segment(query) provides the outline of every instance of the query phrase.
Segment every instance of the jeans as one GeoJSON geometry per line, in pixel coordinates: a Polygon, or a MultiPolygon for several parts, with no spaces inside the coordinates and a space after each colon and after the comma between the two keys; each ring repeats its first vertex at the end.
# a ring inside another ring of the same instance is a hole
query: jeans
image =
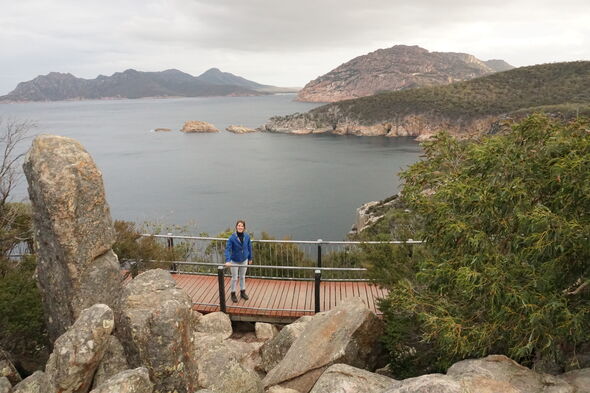
{"type": "Polygon", "coordinates": [[[247,269],[248,264],[248,260],[242,261],[244,262],[239,262],[231,261],[232,266],[230,268],[232,277],[230,282],[230,286],[231,292],[236,292],[236,285],[239,276],[239,281],[241,290],[246,290],[245,280],[245,276],[247,269]]]}

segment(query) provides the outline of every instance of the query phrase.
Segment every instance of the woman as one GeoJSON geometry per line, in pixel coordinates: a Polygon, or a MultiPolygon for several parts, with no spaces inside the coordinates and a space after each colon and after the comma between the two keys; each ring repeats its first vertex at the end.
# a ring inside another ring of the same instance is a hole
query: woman
{"type": "Polygon", "coordinates": [[[245,232],[246,224],[244,220],[238,220],[235,227],[237,231],[228,238],[225,253],[225,265],[230,267],[232,276],[230,285],[231,293],[231,298],[233,302],[239,302],[236,293],[236,284],[239,276],[240,290],[240,297],[246,300],[250,299],[246,293],[245,277],[247,266],[252,263],[252,248],[250,236],[245,232]]]}

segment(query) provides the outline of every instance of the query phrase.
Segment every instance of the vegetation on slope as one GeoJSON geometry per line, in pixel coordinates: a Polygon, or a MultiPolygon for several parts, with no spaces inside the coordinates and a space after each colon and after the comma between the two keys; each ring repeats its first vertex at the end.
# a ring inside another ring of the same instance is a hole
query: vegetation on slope
{"type": "Polygon", "coordinates": [[[554,371],[581,367],[576,353],[590,341],[587,334],[590,321],[590,119],[581,119],[567,124],[542,115],[534,115],[514,126],[512,132],[483,138],[479,141],[455,139],[446,134],[440,134],[432,141],[425,144],[426,158],[402,173],[405,184],[399,207],[388,212],[367,237],[393,238],[406,237],[421,238],[427,241],[412,253],[390,247],[364,256],[374,278],[391,292],[381,304],[387,324],[386,342],[391,356],[392,369],[401,377],[442,370],[456,360],[501,352],[524,364],[554,371]]]}
{"type": "MultiPolygon", "coordinates": [[[[415,114],[423,114],[455,120],[460,120],[505,114],[525,109],[527,113],[540,110],[542,106],[569,105],[571,113],[590,113],[590,61],[585,61],[547,64],[519,68],[449,85],[419,88],[384,93],[362,98],[337,102],[316,108],[307,113],[274,118],[274,120],[287,119],[300,116],[326,124],[345,119],[357,120],[362,124],[370,125],[378,122],[391,121],[415,114]]],[[[567,107],[546,107],[545,109],[561,110],[567,107]]]]}

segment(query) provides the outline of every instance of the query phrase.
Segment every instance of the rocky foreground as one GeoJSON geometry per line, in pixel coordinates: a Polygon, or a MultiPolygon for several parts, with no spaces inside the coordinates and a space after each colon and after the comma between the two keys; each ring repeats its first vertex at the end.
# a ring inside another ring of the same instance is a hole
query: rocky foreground
{"type": "Polygon", "coordinates": [[[379,341],[383,327],[382,321],[358,298],[351,298],[330,311],[304,317],[284,327],[258,323],[254,334],[238,339],[227,314],[219,312],[204,315],[193,311],[190,299],[168,272],[158,269],[146,271],[122,286],[120,276],[110,274],[112,254],[109,229],[111,221],[104,195],[100,173],[82,146],[70,139],[44,135],[35,140],[26,160],[26,172],[33,205],[36,240],[43,273],[39,275],[47,319],[52,335],[53,351],[45,367],[22,380],[6,353],[0,352],[0,393],[148,393],[152,392],[283,393],[430,393],[590,393],[590,367],[556,376],[534,372],[501,355],[461,361],[450,367],[446,374],[433,374],[402,380],[391,378],[390,370],[377,368],[383,366],[383,353],[379,341]],[[91,184],[95,191],[86,195],[91,184]],[[111,292],[107,297],[104,287],[111,292]],[[90,233],[96,231],[96,240],[90,233]]]}

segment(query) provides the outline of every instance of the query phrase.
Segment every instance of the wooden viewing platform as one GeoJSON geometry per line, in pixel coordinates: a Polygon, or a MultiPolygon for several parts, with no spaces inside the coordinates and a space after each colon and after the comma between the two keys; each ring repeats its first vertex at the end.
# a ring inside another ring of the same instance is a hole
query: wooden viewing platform
{"type": "MultiPolygon", "coordinates": [[[[239,299],[239,303],[233,303],[230,298],[230,277],[225,277],[225,287],[226,309],[232,320],[273,322],[278,323],[290,323],[301,316],[314,314],[314,281],[306,281],[252,278],[247,278],[246,282],[249,301],[239,299]]],[[[322,281],[320,285],[320,311],[330,310],[343,300],[350,297],[360,297],[370,309],[380,316],[381,314],[377,307],[377,299],[387,296],[387,291],[368,282],[358,281],[322,281]]],[[[179,285],[187,292],[193,301],[193,309],[202,313],[220,311],[218,276],[176,273],[172,275],[179,285]]]]}

